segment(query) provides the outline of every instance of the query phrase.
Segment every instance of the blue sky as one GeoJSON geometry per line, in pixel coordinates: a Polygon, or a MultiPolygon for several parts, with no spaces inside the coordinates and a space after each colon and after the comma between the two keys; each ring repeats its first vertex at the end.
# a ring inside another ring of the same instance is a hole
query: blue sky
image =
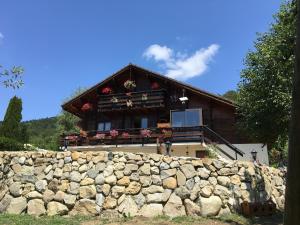
{"type": "Polygon", "coordinates": [[[235,89],[240,78],[240,72],[243,67],[243,59],[248,50],[253,48],[253,42],[256,38],[256,33],[266,31],[273,20],[272,15],[278,11],[281,1],[267,0],[229,0],[225,1],[219,0],[200,1],[196,0],[185,1],[173,0],[164,0],[142,1],[138,0],[116,1],[48,0],[32,1],[0,0],[1,5],[0,22],[0,64],[6,67],[17,65],[23,66],[25,70],[24,78],[25,86],[16,91],[0,87],[0,120],[3,119],[8,102],[12,96],[17,95],[23,99],[23,120],[35,119],[57,115],[60,111],[60,105],[63,99],[67,97],[78,87],[89,87],[131,62],[152,70],[166,74],[216,94],[222,94],[228,90],[235,89]]]}

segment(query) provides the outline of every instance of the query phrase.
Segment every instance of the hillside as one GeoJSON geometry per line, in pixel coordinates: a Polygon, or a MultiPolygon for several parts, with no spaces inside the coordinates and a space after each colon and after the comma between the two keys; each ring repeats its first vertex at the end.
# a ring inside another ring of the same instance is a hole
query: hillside
{"type": "Polygon", "coordinates": [[[26,121],[22,123],[26,124],[29,138],[29,143],[39,147],[39,148],[50,149],[56,149],[57,147],[57,132],[56,127],[57,117],[48,117],[50,118],[45,118],[34,120],[26,121]]]}

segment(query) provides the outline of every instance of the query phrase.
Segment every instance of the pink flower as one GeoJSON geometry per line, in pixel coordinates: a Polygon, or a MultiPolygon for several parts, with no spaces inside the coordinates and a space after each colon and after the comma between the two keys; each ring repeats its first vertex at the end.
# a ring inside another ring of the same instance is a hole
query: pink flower
{"type": "Polygon", "coordinates": [[[140,131],[140,132],[142,136],[148,138],[146,137],[151,137],[151,131],[147,129],[144,129],[140,131]]]}
{"type": "Polygon", "coordinates": [[[105,134],[103,133],[97,133],[95,136],[95,138],[100,139],[104,139],[105,138],[105,134]]]}
{"type": "Polygon", "coordinates": [[[112,89],[110,87],[106,87],[102,89],[102,93],[105,94],[111,94],[112,93],[112,89]]]}
{"type": "Polygon", "coordinates": [[[120,133],[116,130],[111,130],[110,133],[111,137],[114,138],[118,136],[119,134],[120,133]]]}
{"type": "Polygon", "coordinates": [[[91,103],[87,103],[83,104],[83,106],[81,108],[82,111],[88,111],[92,110],[93,107],[91,103]]]}

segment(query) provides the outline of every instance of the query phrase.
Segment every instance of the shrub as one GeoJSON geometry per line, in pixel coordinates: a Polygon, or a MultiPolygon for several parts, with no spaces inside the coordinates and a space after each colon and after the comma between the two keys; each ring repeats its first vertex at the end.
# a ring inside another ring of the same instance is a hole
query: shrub
{"type": "Polygon", "coordinates": [[[24,150],[24,148],[23,144],[20,143],[15,140],[11,139],[12,138],[0,137],[0,151],[13,151],[24,150]]]}

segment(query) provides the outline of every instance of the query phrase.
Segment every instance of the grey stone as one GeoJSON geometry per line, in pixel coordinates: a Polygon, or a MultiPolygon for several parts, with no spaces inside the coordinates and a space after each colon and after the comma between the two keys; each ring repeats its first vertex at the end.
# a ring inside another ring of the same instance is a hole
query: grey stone
{"type": "Polygon", "coordinates": [[[187,179],[192,178],[197,174],[193,165],[191,164],[185,164],[180,167],[180,168],[183,173],[187,179]]]}
{"type": "Polygon", "coordinates": [[[182,200],[177,195],[173,193],[170,197],[168,201],[164,207],[163,211],[164,215],[166,215],[170,217],[186,216],[185,208],[182,203],[182,200]]]}
{"type": "Polygon", "coordinates": [[[34,200],[30,200],[27,205],[27,212],[29,215],[40,216],[46,214],[46,210],[44,204],[44,202],[40,199],[32,199],[34,200]]]}
{"type": "Polygon", "coordinates": [[[13,198],[10,203],[6,210],[7,213],[12,214],[20,214],[26,209],[27,205],[27,203],[26,198],[22,197],[17,197],[19,198],[13,198]]]}
{"type": "Polygon", "coordinates": [[[201,216],[214,216],[218,215],[219,212],[221,208],[222,204],[222,202],[220,198],[216,196],[212,196],[208,198],[206,198],[202,197],[198,199],[198,204],[200,207],[201,216]]]}
{"type": "Polygon", "coordinates": [[[139,214],[144,217],[153,217],[161,215],[163,215],[163,208],[162,204],[149,204],[145,205],[140,209],[139,214]]]}
{"type": "Polygon", "coordinates": [[[9,187],[9,190],[12,196],[17,197],[19,197],[21,195],[22,191],[21,187],[21,183],[17,182],[12,183],[9,187]]]}
{"type": "Polygon", "coordinates": [[[44,192],[46,189],[47,183],[48,182],[44,180],[40,180],[35,183],[35,187],[38,192],[44,192]]]}

